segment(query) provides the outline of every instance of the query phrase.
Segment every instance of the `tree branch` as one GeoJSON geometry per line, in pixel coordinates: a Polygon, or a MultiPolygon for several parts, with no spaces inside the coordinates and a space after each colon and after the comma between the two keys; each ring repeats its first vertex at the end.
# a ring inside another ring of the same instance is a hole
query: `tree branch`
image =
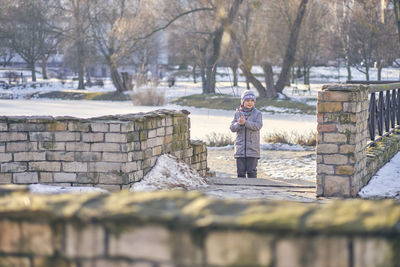
{"type": "Polygon", "coordinates": [[[143,40],[148,38],[154,34],[167,28],[168,27],[177,20],[182,17],[191,13],[193,13],[201,11],[210,11],[215,10],[212,8],[196,8],[182,13],[178,15],[168,22],[168,23],[161,27],[156,29],[149,33],[141,37],[133,39],[133,40],[138,41],[143,40]]]}

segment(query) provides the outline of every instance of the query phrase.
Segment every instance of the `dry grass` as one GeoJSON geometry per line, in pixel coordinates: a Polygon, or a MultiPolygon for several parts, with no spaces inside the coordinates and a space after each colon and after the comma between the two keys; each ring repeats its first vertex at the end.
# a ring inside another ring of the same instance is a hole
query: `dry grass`
{"type": "Polygon", "coordinates": [[[212,147],[220,147],[234,144],[234,141],[232,137],[228,135],[220,134],[214,132],[206,136],[206,145],[212,147]]]}
{"type": "Polygon", "coordinates": [[[286,132],[278,132],[270,133],[265,136],[264,137],[264,141],[268,143],[272,143],[293,144],[297,144],[303,146],[315,146],[316,144],[316,140],[317,132],[313,131],[307,134],[299,134],[295,132],[288,133],[286,132]]]}
{"type": "Polygon", "coordinates": [[[164,92],[157,89],[157,87],[139,87],[134,90],[131,95],[132,100],[135,105],[152,106],[161,106],[165,104],[165,96],[164,92]]]}

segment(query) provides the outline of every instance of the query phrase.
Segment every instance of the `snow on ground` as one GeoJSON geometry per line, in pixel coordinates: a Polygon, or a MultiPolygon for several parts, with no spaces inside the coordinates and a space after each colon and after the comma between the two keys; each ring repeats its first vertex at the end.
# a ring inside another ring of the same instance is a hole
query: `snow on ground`
{"type": "Polygon", "coordinates": [[[180,189],[184,189],[189,190],[207,186],[206,180],[202,177],[185,163],[176,159],[176,158],[170,155],[165,154],[158,157],[157,161],[155,165],[149,173],[139,182],[133,184],[130,190],[133,191],[147,191],[180,189]]]}
{"type": "Polygon", "coordinates": [[[103,189],[92,187],[77,187],[57,186],[52,185],[36,184],[32,184],[30,185],[29,186],[29,190],[31,193],[40,194],[52,194],[73,193],[90,193],[94,192],[101,193],[107,193],[109,192],[103,189]]]}
{"type": "Polygon", "coordinates": [[[363,198],[393,198],[400,199],[400,153],[397,153],[384,167],[380,169],[374,177],[372,177],[368,184],[359,192],[359,196],[363,198]]]}

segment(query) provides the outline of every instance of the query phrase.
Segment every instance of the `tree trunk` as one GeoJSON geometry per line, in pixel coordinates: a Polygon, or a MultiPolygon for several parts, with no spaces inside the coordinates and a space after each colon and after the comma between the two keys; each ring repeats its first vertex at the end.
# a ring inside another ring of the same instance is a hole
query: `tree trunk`
{"type": "Polygon", "coordinates": [[[288,79],[290,69],[295,59],[296,50],[299,32],[300,32],[300,28],[305,12],[306,7],[308,0],[302,0],[299,6],[296,19],[291,28],[290,33],[288,44],[286,48],[286,51],[282,66],[282,69],[279,78],[275,87],[278,92],[282,92],[288,79]]]}
{"type": "Polygon", "coordinates": [[[205,94],[207,89],[207,81],[205,71],[206,73],[205,68],[204,66],[201,66],[201,72],[202,86],[202,90],[203,94],[205,94]]]}
{"type": "Polygon", "coordinates": [[[378,81],[382,81],[381,80],[382,66],[380,66],[382,65],[378,66],[377,71],[378,78],[377,76],[378,80],[378,81]]]}
{"type": "Polygon", "coordinates": [[[269,94],[273,96],[274,99],[277,95],[277,91],[276,93],[273,77],[273,73],[272,66],[270,63],[264,63],[263,68],[265,78],[266,88],[267,92],[271,92],[267,94],[269,94]]]}
{"type": "Polygon", "coordinates": [[[123,82],[120,76],[116,67],[114,66],[110,66],[110,70],[112,82],[114,86],[118,92],[122,92],[126,91],[126,88],[125,90],[123,82]]]}
{"type": "Polygon", "coordinates": [[[246,81],[246,84],[247,90],[250,90],[250,84],[248,76],[245,77],[246,81]]]}
{"type": "Polygon", "coordinates": [[[45,80],[49,79],[48,78],[46,66],[47,66],[47,59],[44,58],[46,57],[43,57],[41,62],[42,72],[42,78],[45,80]]]}
{"type": "Polygon", "coordinates": [[[84,56],[85,58],[84,52],[83,45],[81,41],[78,41],[77,43],[77,47],[78,65],[78,89],[85,89],[84,80],[85,71],[85,67],[84,56]]]}
{"type": "Polygon", "coordinates": [[[86,68],[86,80],[87,84],[91,84],[91,79],[90,75],[89,68],[86,68]]]}
{"type": "Polygon", "coordinates": [[[196,71],[197,65],[193,65],[192,71],[193,83],[197,84],[195,83],[197,83],[196,78],[196,71]]]}
{"type": "Polygon", "coordinates": [[[207,78],[206,84],[203,84],[203,93],[215,93],[215,79],[217,62],[219,58],[220,54],[222,37],[225,29],[229,29],[232,24],[234,19],[238,13],[239,7],[244,0],[235,0],[231,7],[227,18],[221,20],[219,27],[214,31],[212,39],[212,52],[210,56],[207,61],[206,76],[206,80],[207,78]]]}
{"type": "Polygon", "coordinates": [[[30,62],[29,65],[29,67],[31,71],[32,78],[32,82],[36,82],[36,75],[35,66],[35,62],[30,62]]]}
{"type": "Polygon", "coordinates": [[[350,81],[352,80],[351,68],[349,58],[350,57],[346,56],[346,64],[347,76],[347,80],[350,81]]]}
{"type": "Polygon", "coordinates": [[[369,81],[369,67],[367,63],[365,69],[366,80],[369,81]]]}
{"type": "Polygon", "coordinates": [[[233,75],[233,85],[234,87],[238,86],[238,77],[237,73],[238,67],[236,63],[235,65],[231,65],[230,67],[232,71],[233,75]]]}

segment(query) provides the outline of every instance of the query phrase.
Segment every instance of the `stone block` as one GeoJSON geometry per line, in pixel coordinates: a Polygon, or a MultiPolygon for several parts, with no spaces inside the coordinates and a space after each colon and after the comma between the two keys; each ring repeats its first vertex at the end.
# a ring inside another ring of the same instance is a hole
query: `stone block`
{"type": "Polygon", "coordinates": [[[72,182],[76,182],[77,181],[77,177],[76,173],[68,173],[58,172],[53,174],[53,182],[58,183],[72,182]]]}
{"type": "Polygon", "coordinates": [[[116,153],[104,152],[102,158],[103,161],[108,162],[127,162],[128,160],[128,154],[126,153],[116,153]]]}
{"type": "Polygon", "coordinates": [[[317,174],[335,174],[334,167],[332,165],[318,164],[317,167],[317,174]]]}
{"type": "Polygon", "coordinates": [[[141,227],[130,228],[124,230],[124,234],[110,233],[109,236],[109,255],[112,257],[125,257],[131,259],[139,259],[148,260],[156,262],[162,261],[171,262],[173,258],[170,244],[171,240],[170,232],[166,228],[159,226],[143,226],[141,227]]]}
{"type": "Polygon", "coordinates": [[[99,183],[102,184],[109,184],[116,185],[127,184],[128,182],[128,175],[127,175],[120,173],[100,173],[99,176],[99,183]]]}
{"type": "Polygon", "coordinates": [[[7,162],[11,161],[12,159],[12,153],[0,153],[0,163],[7,162]]]}
{"type": "Polygon", "coordinates": [[[105,253],[105,233],[104,229],[100,226],[96,225],[91,225],[84,227],[67,223],[65,230],[65,250],[60,252],[65,255],[62,256],[73,258],[82,257],[90,258],[97,257],[102,257],[105,253]]]}
{"type": "Polygon", "coordinates": [[[36,131],[34,132],[41,131],[45,131],[46,127],[45,128],[45,124],[26,123],[25,123],[10,123],[9,126],[9,131],[12,132],[27,132],[36,131]]]}
{"type": "MultiPolygon", "coordinates": [[[[27,133],[11,132],[0,132],[0,142],[18,141],[24,141],[28,140],[28,135],[27,133]]],[[[31,141],[35,141],[33,140],[31,139],[31,141]]]]}
{"type": "Polygon", "coordinates": [[[8,131],[8,127],[7,123],[0,123],[0,131],[8,131]]]}
{"type": "Polygon", "coordinates": [[[334,91],[325,91],[327,92],[323,92],[323,99],[320,100],[331,101],[335,102],[338,101],[342,101],[344,102],[349,101],[352,99],[352,95],[350,92],[334,91]]]}
{"type": "Polygon", "coordinates": [[[361,112],[361,102],[352,102],[350,103],[343,103],[343,110],[344,112],[355,113],[361,112]]]}
{"type": "Polygon", "coordinates": [[[127,134],[111,133],[106,133],[105,136],[105,142],[108,143],[126,143],[127,141],[127,134]]]}
{"type": "Polygon", "coordinates": [[[56,151],[58,152],[50,151],[46,151],[46,159],[49,161],[74,161],[74,152],[66,152],[56,151]]]}
{"type": "Polygon", "coordinates": [[[14,161],[42,161],[46,160],[46,152],[17,152],[19,153],[14,153],[14,161]]]}
{"type": "Polygon", "coordinates": [[[53,237],[51,226],[47,224],[42,224],[26,222],[21,222],[21,229],[21,252],[33,254],[37,256],[49,256],[53,255],[54,250],[53,237]]]}
{"type": "Polygon", "coordinates": [[[127,123],[125,123],[121,125],[121,132],[125,133],[129,132],[133,132],[135,129],[135,123],[131,122],[127,123]]]}
{"type": "Polygon", "coordinates": [[[55,141],[55,133],[53,132],[30,132],[29,135],[30,141],[55,141]]]}
{"type": "Polygon", "coordinates": [[[64,142],[38,142],[38,146],[39,150],[59,151],[64,151],[66,148],[66,143],[64,142]]]}
{"type": "Polygon", "coordinates": [[[7,142],[6,145],[6,151],[9,152],[19,152],[36,150],[37,148],[37,142],[7,142]]]}
{"type": "Polygon", "coordinates": [[[144,155],[143,151],[135,151],[133,152],[129,152],[128,155],[128,160],[131,161],[135,161],[144,159],[144,155]]]}
{"type": "Polygon", "coordinates": [[[351,197],[350,192],[350,181],[349,177],[338,176],[334,175],[325,175],[325,180],[324,195],[326,196],[351,197]]]}
{"type": "Polygon", "coordinates": [[[91,123],[90,126],[92,132],[108,132],[109,130],[109,125],[106,123],[91,123]]]}
{"type": "Polygon", "coordinates": [[[128,162],[123,165],[122,172],[124,172],[125,173],[139,170],[141,165],[141,161],[135,161],[133,162],[128,162]]]}
{"type": "Polygon", "coordinates": [[[16,253],[20,252],[20,248],[21,232],[20,224],[18,222],[6,220],[0,220],[0,252],[5,253],[16,253]]]}
{"type": "Polygon", "coordinates": [[[342,111],[342,103],[340,102],[319,102],[317,105],[317,112],[320,113],[330,113],[342,111]]]}
{"type": "Polygon", "coordinates": [[[9,267],[31,267],[31,265],[29,257],[13,256],[0,256],[0,266],[9,267]]]}
{"type": "Polygon", "coordinates": [[[159,136],[165,136],[165,131],[166,133],[165,127],[160,127],[162,128],[157,128],[156,131],[156,135],[159,136]]]}
{"type": "Polygon", "coordinates": [[[326,164],[340,165],[344,165],[348,163],[348,156],[344,155],[335,154],[333,155],[323,155],[323,162],[326,164]]]}
{"type": "Polygon", "coordinates": [[[272,263],[272,251],[271,244],[272,238],[266,235],[252,233],[250,232],[239,232],[228,231],[224,232],[212,232],[207,235],[205,243],[205,252],[207,265],[214,266],[270,266],[272,263]]]}
{"type": "Polygon", "coordinates": [[[344,166],[337,166],[336,169],[336,174],[339,175],[352,175],[356,172],[355,171],[354,165],[346,165],[344,166]]]}
{"type": "Polygon", "coordinates": [[[169,126],[165,128],[165,134],[168,135],[172,135],[173,133],[174,127],[173,126],[169,126]]]}
{"type": "Polygon", "coordinates": [[[29,165],[29,170],[34,171],[44,171],[57,172],[61,170],[61,163],[59,162],[29,162],[28,167],[29,165]]]}
{"type": "Polygon", "coordinates": [[[99,182],[99,179],[100,173],[89,173],[85,172],[87,173],[81,173],[77,174],[77,179],[76,177],[77,183],[86,184],[95,184],[99,182]]]}
{"type": "Polygon", "coordinates": [[[39,175],[40,179],[39,182],[42,183],[52,183],[53,181],[53,173],[49,172],[41,172],[39,175]]]}
{"type": "Polygon", "coordinates": [[[6,152],[5,146],[6,148],[6,143],[0,143],[0,153],[2,153],[6,152]]]}
{"type": "Polygon", "coordinates": [[[91,172],[120,172],[122,169],[122,163],[103,162],[89,162],[88,165],[88,171],[91,172]]]}
{"type": "Polygon", "coordinates": [[[354,145],[340,145],[339,151],[341,154],[345,154],[354,153],[355,151],[356,146],[354,145]]]}
{"type": "Polygon", "coordinates": [[[84,162],[63,162],[62,165],[62,170],[65,172],[87,172],[88,170],[88,163],[84,162]]]}
{"type": "Polygon", "coordinates": [[[0,173],[0,184],[8,184],[12,183],[12,173],[0,173]]]}
{"type": "Polygon", "coordinates": [[[151,149],[152,153],[151,157],[152,156],[158,156],[162,154],[162,146],[158,146],[151,149]]]}
{"type": "Polygon", "coordinates": [[[96,161],[100,161],[101,159],[101,153],[99,152],[74,152],[75,156],[74,157],[76,161],[81,162],[96,161]]]}
{"type": "Polygon", "coordinates": [[[392,250],[391,245],[386,239],[377,237],[376,238],[361,237],[353,239],[354,255],[354,267],[364,267],[387,266],[392,266],[393,261],[391,260],[395,258],[394,252],[395,254],[396,252],[392,250]]]}
{"type": "Polygon", "coordinates": [[[317,147],[317,153],[320,154],[328,154],[337,153],[339,149],[338,150],[338,145],[334,144],[318,144],[317,147]]]}
{"type": "Polygon", "coordinates": [[[110,124],[109,127],[109,131],[112,132],[121,132],[121,124],[110,124]]]}
{"type": "Polygon", "coordinates": [[[28,164],[25,162],[8,162],[6,163],[2,163],[0,166],[1,173],[2,172],[22,172],[27,170],[28,164]]]}
{"type": "Polygon", "coordinates": [[[336,130],[336,124],[318,124],[317,129],[318,132],[335,132],[336,130]]]}
{"type": "Polygon", "coordinates": [[[21,173],[13,173],[13,183],[19,184],[19,183],[23,184],[27,184],[38,183],[39,181],[38,177],[38,173],[34,172],[25,172],[21,173]]]}
{"type": "Polygon", "coordinates": [[[149,130],[148,133],[148,138],[153,138],[157,136],[157,130],[155,129],[151,130],[149,130]]]}
{"type": "Polygon", "coordinates": [[[68,130],[71,132],[77,131],[78,132],[89,132],[90,130],[90,124],[88,123],[75,122],[71,122],[69,123],[68,124],[68,130]]]}
{"type": "Polygon", "coordinates": [[[59,142],[76,141],[80,141],[80,139],[81,137],[79,132],[56,132],[54,133],[55,139],[55,141],[59,142]]]}
{"type": "Polygon", "coordinates": [[[330,143],[345,144],[347,141],[347,136],[345,134],[337,133],[324,133],[323,136],[323,142],[326,143],[330,143]]]}
{"type": "MultiPolygon", "coordinates": [[[[99,152],[120,152],[120,144],[116,143],[93,143],[92,145],[91,143],[90,151],[99,152]]],[[[83,150],[85,151],[89,151],[89,149],[87,150],[83,150]]]]}
{"type": "Polygon", "coordinates": [[[82,133],[82,141],[85,142],[93,143],[94,142],[104,142],[104,133],[82,133]]]}
{"type": "Polygon", "coordinates": [[[45,124],[45,131],[67,131],[68,127],[69,126],[65,123],[57,122],[53,122],[55,123],[49,123],[45,124]]]}
{"type": "Polygon", "coordinates": [[[86,143],[82,142],[67,142],[66,145],[66,151],[90,151],[91,149],[91,144],[86,143]]]}

